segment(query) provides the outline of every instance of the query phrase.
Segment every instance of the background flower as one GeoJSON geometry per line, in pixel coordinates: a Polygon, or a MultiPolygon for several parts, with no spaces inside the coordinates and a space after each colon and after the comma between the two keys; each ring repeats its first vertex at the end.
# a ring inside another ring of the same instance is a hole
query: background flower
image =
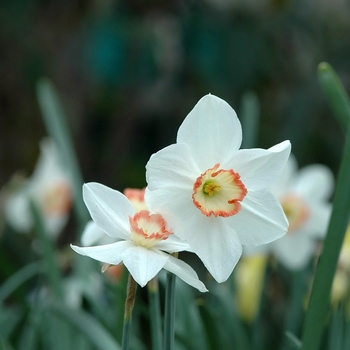
{"type": "Polygon", "coordinates": [[[244,250],[249,254],[252,254],[258,250],[272,253],[284,266],[290,269],[300,269],[304,267],[316,253],[317,243],[325,236],[327,227],[331,212],[331,205],[328,201],[334,186],[334,181],[332,173],[326,166],[319,164],[308,165],[299,171],[295,157],[291,155],[281,176],[272,187],[272,191],[279,200],[289,221],[289,226],[287,235],[259,249],[248,247],[244,250]]]}
{"type": "Polygon", "coordinates": [[[17,191],[11,194],[6,204],[5,211],[6,217],[10,224],[17,230],[21,232],[28,232],[33,225],[33,221],[30,209],[30,200],[33,200],[40,212],[44,221],[45,228],[48,234],[55,238],[60,233],[68,218],[72,203],[71,185],[67,172],[61,164],[56,146],[52,140],[47,138],[42,140],[40,144],[41,153],[32,176],[22,184],[17,191]]]}

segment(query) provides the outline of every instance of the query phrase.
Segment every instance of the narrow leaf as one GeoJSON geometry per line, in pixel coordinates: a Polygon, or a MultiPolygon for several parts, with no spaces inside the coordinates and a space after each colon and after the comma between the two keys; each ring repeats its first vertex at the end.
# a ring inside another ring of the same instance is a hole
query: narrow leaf
{"type": "Polygon", "coordinates": [[[77,216],[82,229],[90,218],[82,199],[81,191],[83,183],[83,179],[80,170],[67,123],[67,119],[65,114],[57,92],[51,81],[43,77],[38,83],[37,88],[37,97],[44,121],[48,132],[55,141],[62,155],[62,161],[70,172],[70,175],[73,186],[74,204],[77,216]]]}
{"type": "Polygon", "coordinates": [[[85,312],[81,310],[71,309],[65,305],[60,303],[55,303],[50,306],[51,310],[60,317],[74,326],[89,339],[92,344],[97,348],[101,350],[120,350],[121,348],[107,331],[102,327],[100,323],[91,316],[85,312]]]}
{"type": "Polygon", "coordinates": [[[316,271],[308,308],[305,319],[302,340],[302,350],[318,350],[320,344],[325,322],[329,308],[329,296],[333,279],[337,265],[339,254],[345,234],[350,214],[350,183],[349,179],[350,173],[350,128],[348,128],[341,164],[335,191],[333,209],[326,237],[324,243],[323,251],[320,257],[316,271]]]}
{"type": "Polygon", "coordinates": [[[322,88],[323,89],[329,105],[343,130],[346,133],[350,120],[350,105],[349,98],[339,78],[331,66],[327,63],[324,62],[319,64],[318,69],[318,78],[322,88]]]}

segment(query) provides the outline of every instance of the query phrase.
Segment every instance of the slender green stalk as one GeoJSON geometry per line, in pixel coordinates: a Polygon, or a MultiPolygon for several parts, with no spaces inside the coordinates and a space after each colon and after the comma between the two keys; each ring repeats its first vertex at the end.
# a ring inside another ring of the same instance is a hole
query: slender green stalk
{"type": "Polygon", "coordinates": [[[156,276],[153,279],[148,282],[147,286],[148,290],[148,294],[150,321],[151,328],[152,350],[162,350],[162,340],[161,319],[160,304],[159,295],[158,280],[156,276]]]}
{"type": "Polygon", "coordinates": [[[174,350],[174,344],[175,322],[175,309],[176,305],[175,290],[175,286],[176,276],[168,271],[166,280],[165,303],[164,326],[164,350],[174,350]]]}
{"type": "Polygon", "coordinates": [[[30,206],[35,225],[35,230],[40,241],[48,279],[54,294],[57,299],[62,299],[63,295],[61,280],[61,273],[58,265],[55,260],[55,253],[53,245],[45,229],[43,221],[41,216],[34,202],[31,199],[30,206]]]}
{"type": "Polygon", "coordinates": [[[128,350],[130,346],[131,331],[132,323],[132,314],[134,306],[135,300],[136,295],[137,285],[130,273],[129,275],[128,280],[126,300],[125,302],[124,319],[123,329],[122,342],[122,350],[128,350]]]}
{"type": "Polygon", "coordinates": [[[335,192],[333,209],[328,229],[327,235],[324,242],[324,248],[317,267],[308,308],[305,319],[302,338],[302,350],[317,350],[319,347],[325,323],[329,308],[329,297],[332,283],[337,264],[339,254],[343,241],[348,223],[350,214],[350,128],[348,128],[340,169],[335,192]]]}

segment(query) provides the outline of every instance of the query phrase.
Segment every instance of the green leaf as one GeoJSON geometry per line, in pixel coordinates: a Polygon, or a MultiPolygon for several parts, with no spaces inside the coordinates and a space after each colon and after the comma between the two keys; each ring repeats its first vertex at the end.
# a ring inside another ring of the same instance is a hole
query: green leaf
{"type": "Polygon", "coordinates": [[[301,348],[302,344],[300,340],[292,333],[288,331],[286,331],[285,334],[290,343],[293,347],[296,350],[302,349],[301,348]]]}
{"type": "Polygon", "coordinates": [[[38,261],[40,262],[35,262],[27,265],[15,273],[11,276],[1,285],[0,290],[0,305],[8,297],[18,288],[27,281],[31,278],[45,270],[42,261],[38,261]]]}
{"type": "Polygon", "coordinates": [[[102,327],[100,323],[91,316],[82,310],[72,309],[61,303],[55,303],[51,305],[50,304],[49,309],[57,315],[62,318],[69,323],[79,330],[86,338],[88,338],[93,345],[100,350],[120,350],[120,347],[109,333],[102,327]]]}
{"type": "Polygon", "coordinates": [[[42,246],[43,257],[45,262],[45,266],[47,267],[46,272],[47,277],[53,292],[56,298],[61,299],[63,298],[63,293],[61,281],[61,272],[57,263],[55,259],[55,252],[54,248],[53,243],[45,229],[42,217],[34,202],[30,199],[30,207],[31,211],[34,221],[35,231],[40,242],[42,246]]]}
{"type": "Polygon", "coordinates": [[[73,186],[74,204],[75,210],[82,230],[89,218],[87,210],[83,202],[81,192],[82,191],[83,179],[78,163],[73,144],[67,123],[67,120],[57,92],[51,81],[43,77],[37,84],[37,97],[44,121],[48,132],[55,141],[59,149],[62,156],[62,161],[70,172],[70,175],[73,186]]]}
{"type": "Polygon", "coordinates": [[[350,120],[350,105],[349,98],[339,78],[331,66],[327,63],[324,62],[319,64],[318,69],[318,78],[322,88],[323,89],[329,105],[338,121],[345,133],[346,133],[350,120]]]}
{"type": "Polygon", "coordinates": [[[6,307],[0,306],[0,337],[2,341],[6,343],[8,339],[14,331],[24,317],[25,313],[21,308],[15,307],[6,307]]]}
{"type": "Polygon", "coordinates": [[[339,254],[343,241],[348,223],[350,214],[350,128],[348,128],[338,177],[335,191],[333,208],[321,256],[316,270],[308,308],[306,314],[303,330],[302,341],[302,350],[318,350],[320,344],[329,308],[329,296],[333,279],[337,265],[339,254]]]}
{"type": "Polygon", "coordinates": [[[340,309],[334,310],[332,316],[329,329],[329,337],[328,341],[329,341],[328,349],[331,350],[341,350],[346,349],[343,344],[344,340],[344,328],[345,322],[343,309],[340,305],[340,309]]]}

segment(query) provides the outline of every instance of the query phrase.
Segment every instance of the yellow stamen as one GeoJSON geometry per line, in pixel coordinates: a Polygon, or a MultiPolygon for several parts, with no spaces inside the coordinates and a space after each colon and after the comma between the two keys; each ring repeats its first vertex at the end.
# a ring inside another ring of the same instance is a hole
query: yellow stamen
{"type": "Polygon", "coordinates": [[[207,181],[203,186],[203,193],[208,195],[210,197],[214,195],[214,193],[218,192],[221,188],[221,186],[209,181],[207,181]]]}

